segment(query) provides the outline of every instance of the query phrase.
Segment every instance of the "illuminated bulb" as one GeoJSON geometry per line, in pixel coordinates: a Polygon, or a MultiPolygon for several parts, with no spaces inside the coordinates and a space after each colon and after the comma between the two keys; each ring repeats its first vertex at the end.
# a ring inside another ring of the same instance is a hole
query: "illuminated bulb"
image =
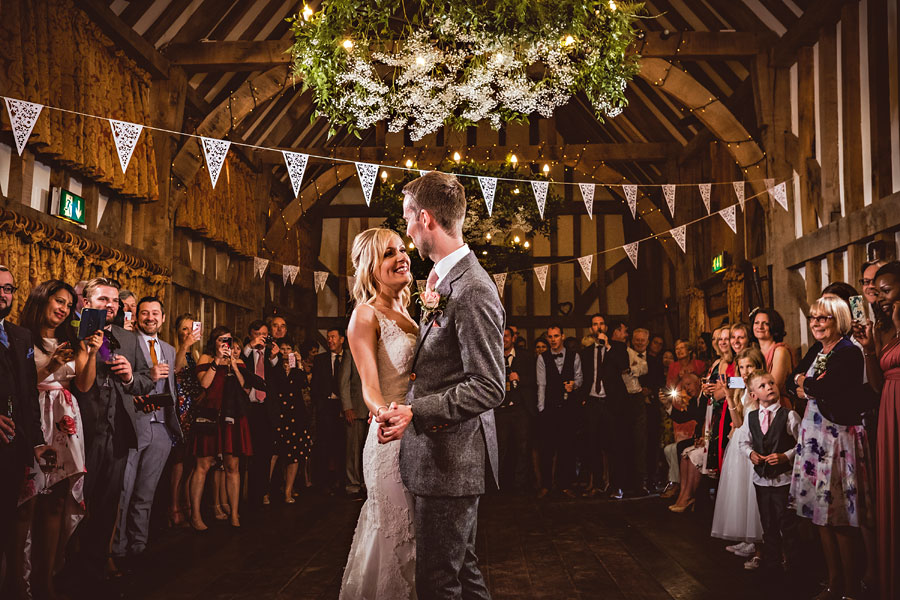
{"type": "Polygon", "coordinates": [[[421,56],[417,56],[415,60],[416,62],[419,66],[423,66],[425,63],[425,59],[421,56]]]}
{"type": "Polygon", "coordinates": [[[575,41],[573,36],[571,35],[567,35],[564,41],[564,45],[568,46],[572,45],[575,41]]]}
{"type": "Polygon", "coordinates": [[[453,156],[453,160],[458,163],[459,161],[460,163],[461,158],[460,154],[458,152],[454,152],[453,156]]]}
{"type": "Polygon", "coordinates": [[[348,38],[344,40],[342,44],[343,46],[346,50],[350,50],[353,48],[354,44],[352,40],[348,38]]]}
{"type": "Polygon", "coordinates": [[[303,19],[307,21],[311,18],[313,14],[313,10],[307,5],[304,5],[304,7],[302,13],[303,19]]]}
{"type": "Polygon", "coordinates": [[[505,59],[503,53],[498,53],[496,56],[499,63],[503,63],[505,59]]]}
{"type": "Polygon", "coordinates": [[[520,192],[519,188],[517,187],[513,189],[513,194],[519,194],[520,192]]]}
{"type": "Polygon", "coordinates": [[[524,243],[524,248],[528,249],[529,247],[530,249],[530,242],[526,240],[524,243]]]}
{"type": "Polygon", "coordinates": [[[615,0],[609,0],[609,7],[611,11],[615,11],[617,7],[614,1],[615,0]]]}
{"type": "Polygon", "coordinates": [[[515,166],[517,164],[518,160],[516,155],[514,154],[512,154],[510,158],[510,162],[515,166]]]}
{"type": "Polygon", "coordinates": [[[381,173],[381,176],[382,180],[386,180],[388,176],[387,172],[384,169],[381,173]]]}
{"type": "Polygon", "coordinates": [[[483,255],[487,255],[487,251],[486,250],[482,252],[483,255]]]}
{"type": "Polygon", "coordinates": [[[492,238],[492,234],[491,233],[487,233],[486,237],[489,242],[492,238]]]}
{"type": "Polygon", "coordinates": [[[542,169],[545,174],[549,173],[550,169],[549,165],[545,163],[542,169]]]}
{"type": "Polygon", "coordinates": [[[413,166],[413,162],[411,159],[407,159],[407,160],[405,164],[407,168],[411,168],[413,166]]]}
{"type": "Polygon", "coordinates": [[[413,241],[408,244],[408,248],[411,250],[415,248],[413,241]]]}
{"type": "Polygon", "coordinates": [[[514,238],[514,243],[518,244],[521,241],[519,236],[517,234],[514,238]]]}

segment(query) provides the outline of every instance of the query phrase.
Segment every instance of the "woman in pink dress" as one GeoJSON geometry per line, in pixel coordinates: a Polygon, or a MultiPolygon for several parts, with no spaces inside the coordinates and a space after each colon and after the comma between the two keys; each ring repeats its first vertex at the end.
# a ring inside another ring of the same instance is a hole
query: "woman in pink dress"
{"type": "Polygon", "coordinates": [[[881,598],[892,599],[900,597],[900,509],[900,262],[894,261],[881,267],[874,276],[877,296],[876,306],[881,314],[877,324],[868,323],[865,328],[856,327],[855,333],[864,350],[869,381],[874,389],[882,389],[877,432],[875,471],[876,476],[875,497],[877,541],[881,598]]]}
{"type": "Polygon", "coordinates": [[[783,340],[786,334],[784,321],[780,314],[773,309],[763,308],[756,312],[752,319],[753,334],[759,344],[766,363],[766,369],[773,377],[781,392],[781,401],[784,406],[791,407],[790,397],[785,393],[787,376],[793,371],[793,362],[791,350],[783,340]]]}

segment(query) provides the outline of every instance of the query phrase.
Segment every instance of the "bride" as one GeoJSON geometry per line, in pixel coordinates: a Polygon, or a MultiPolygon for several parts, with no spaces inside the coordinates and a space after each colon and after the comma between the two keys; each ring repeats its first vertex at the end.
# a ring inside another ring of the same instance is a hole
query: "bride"
{"type": "MultiPolygon", "coordinates": [[[[357,235],[352,248],[352,259],[356,274],[352,294],[356,304],[347,331],[350,348],[361,378],[364,400],[372,415],[378,415],[392,405],[404,403],[409,383],[409,372],[419,329],[407,312],[410,296],[410,262],[403,241],[393,230],[374,227],[357,235]]],[[[363,600],[415,598],[415,543],[413,519],[413,499],[402,483],[399,468],[400,443],[379,444],[377,437],[378,423],[372,418],[363,453],[363,472],[368,498],[361,510],[342,581],[340,599],[363,600]]]]}

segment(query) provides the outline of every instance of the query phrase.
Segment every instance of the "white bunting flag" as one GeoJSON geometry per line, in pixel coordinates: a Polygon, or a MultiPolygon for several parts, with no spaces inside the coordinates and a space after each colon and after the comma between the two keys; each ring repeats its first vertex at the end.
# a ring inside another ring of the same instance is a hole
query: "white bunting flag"
{"type": "Polygon", "coordinates": [[[427,280],[416,280],[416,284],[418,293],[422,293],[426,290],[427,284],[427,280]]]}
{"type": "Polygon", "coordinates": [[[506,279],[507,279],[507,273],[505,272],[503,273],[498,273],[493,275],[493,278],[498,289],[499,294],[502,300],[503,297],[506,279]]]}
{"type": "Polygon", "coordinates": [[[300,193],[300,189],[303,177],[308,163],[309,155],[287,151],[282,151],[293,189],[294,198],[298,197],[300,193]]]}
{"type": "Polygon", "coordinates": [[[686,251],[686,225],[682,225],[673,229],[669,231],[684,254],[686,251]]]}
{"type": "Polygon", "coordinates": [[[330,274],[326,271],[314,271],[314,288],[317,293],[324,288],[328,278],[330,274]]]}
{"type": "Polygon", "coordinates": [[[639,242],[629,243],[622,247],[633,264],[636,269],[638,265],[638,258],[639,242]]]}
{"type": "Polygon", "coordinates": [[[489,215],[491,217],[493,208],[495,195],[497,186],[497,178],[479,176],[478,179],[489,215]]]}
{"type": "Polygon", "coordinates": [[[259,277],[263,277],[265,271],[269,263],[269,260],[258,257],[254,257],[254,275],[259,277]]]}
{"type": "Polygon", "coordinates": [[[6,97],[5,101],[18,153],[20,157],[41,111],[43,105],[6,97]]]}
{"type": "Polygon", "coordinates": [[[728,207],[719,211],[719,213],[735,234],[736,232],[736,205],[732,205],[728,207]]]}
{"type": "Polygon", "coordinates": [[[788,211],[788,204],[786,192],[786,185],[784,181],[773,188],[773,195],[775,200],[781,205],[784,210],[788,211]]]}
{"type": "Polygon", "coordinates": [[[220,140],[211,138],[201,137],[201,146],[203,150],[213,189],[215,187],[227,154],[231,142],[227,140],[220,140]]]}
{"type": "Polygon", "coordinates": [[[587,212],[591,220],[593,219],[593,206],[595,190],[595,185],[588,183],[579,183],[579,186],[587,212]]]}
{"type": "Polygon", "coordinates": [[[627,202],[628,205],[634,217],[636,215],[637,185],[624,185],[623,187],[627,202]]]}
{"type": "Polygon", "coordinates": [[[286,286],[289,280],[293,284],[296,278],[299,271],[299,266],[289,265],[283,265],[283,284],[286,286]]]}
{"type": "Polygon", "coordinates": [[[377,178],[379,169],[379,165],[376,164],[356,162],[356,167],[367,206],[370,206],[371,197],[375,182],[377,178]]]}
{"type": "Polygon", "coordinates": [[[708,214],[712,213],[711,212],[711,204],[710,200],[711,196],[711,183],[700,183],[699,186],[701,197],[706,208],[708,214]]]}
{"type": "Polygon", "coordinates": [[[676,185],[666,184],[662,186],[664,195],[671,216],[674,220],[675,214],[675,205],[676,185]]]}
{"type": "Polygon", "coordinates": [[[549,265],[540,265],[534,267],[534,271],[537,277],[539,283],[543,292],[546,290],[546,281],[549,268],[549,265]]]}
{"type": "Polygon", "coordinates": [[[420,170],[422,169],[418,170],[420,176],[423,176],[430,172],[427,170],[420,170]]]}
{"type": "Polygon", "coordinates": [[[543,219],[549,185],[549,181],[531,181],[532,188],[539,210],[541,218],[543,219]]]}
{"type": "Polygon", "coordinates": [[[745,199],[745,185],[744,181],[734,181],[733,186],[734,190],[742,212],[744,211],[745,199]]]}
{"type": "Polygon", "coordinates": [[[593,255],[587,255],[579,258],[578,261],[586,278],[591,281],[593,259],[593,255]]]}
{"type": "Polygon", "coordinates": [[[125,122],[109,119],[121,167],[124,173],[125,173],[143,128],[143,126],[135,123],[125,122]]]}

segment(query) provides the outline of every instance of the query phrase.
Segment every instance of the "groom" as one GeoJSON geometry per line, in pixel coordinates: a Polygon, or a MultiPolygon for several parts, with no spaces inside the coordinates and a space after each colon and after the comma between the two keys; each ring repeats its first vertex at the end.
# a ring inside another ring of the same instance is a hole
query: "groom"
{"type": "Polygon", "coordinates": [[[497,443],[493,408],[501,404],[504,396],[505,368],[503,341],[505,314],[495,285],[461,237],[466,204],[464,188],[454,176],[431,171],[403,187],[407,232],[423,257],[436,263],[428,279],[428,290],[435,290],[441,297],[436,310],[423,310],[419,338],[412,363],[407,405],[394,406],[380,415],[379,442],[387,443],[401,438],[400,469],[404,484],[415,497],[416,563],[416,586],[418,599],[490,599],[474,553],[479,496],[485,492],[486,464],[490,467],[493,486],[497,480],[497,443]]]}

